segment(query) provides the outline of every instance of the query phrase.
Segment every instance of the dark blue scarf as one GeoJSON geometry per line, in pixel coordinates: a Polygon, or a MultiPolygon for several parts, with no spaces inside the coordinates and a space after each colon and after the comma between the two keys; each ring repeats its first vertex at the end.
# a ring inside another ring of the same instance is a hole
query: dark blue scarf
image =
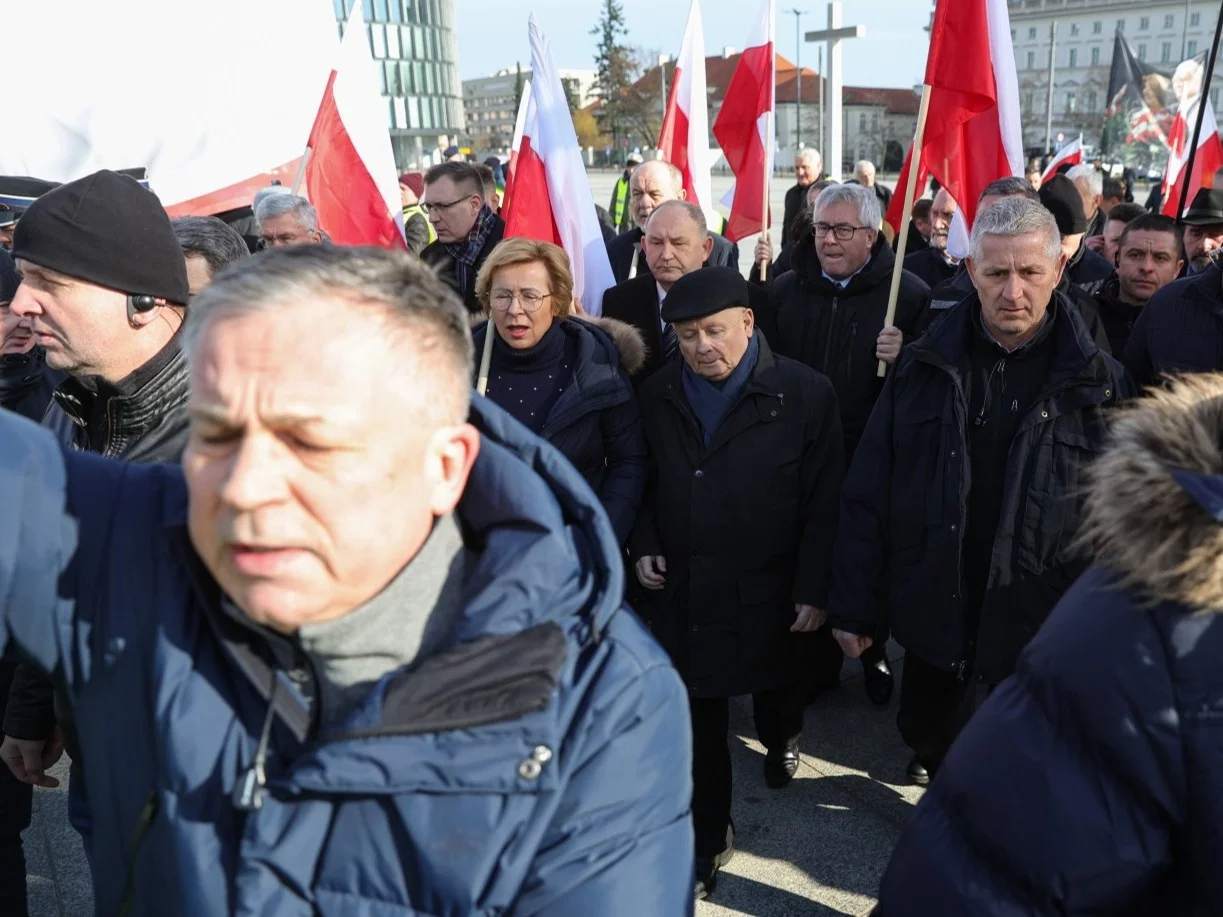
{"type": "Polygon", "coordinates": [[[751,378],[759,358],[759,334],[753,333],[744,356],[729,376],[721,382],[709,382],[690,369],[685,361],[682,370],[682,382],[685,395],[700,424],[705,446],[709,445],[718,428],[739,399],[751,378]]]}

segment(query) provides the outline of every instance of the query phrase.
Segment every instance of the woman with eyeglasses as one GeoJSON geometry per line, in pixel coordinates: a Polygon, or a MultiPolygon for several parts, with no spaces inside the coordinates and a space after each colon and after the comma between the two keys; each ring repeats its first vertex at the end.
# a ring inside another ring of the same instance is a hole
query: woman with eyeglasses
{"type": "Polygon", "coordinates": [[[602,502],[622,545],[627,538],[643,498],[647,475],[647,447],[629,375],[644,363],[645,349],[639,331],[624,323],[585,316],[574,298],[569,259],[563,249],[549,243],[519,238],[499,242],[481,268],[476,281],[476,293],[490,321],[474,329],[476,352],[482,354],[486,333],[494,333],[486,396],[556,448],[582,473],[602,502]]]}

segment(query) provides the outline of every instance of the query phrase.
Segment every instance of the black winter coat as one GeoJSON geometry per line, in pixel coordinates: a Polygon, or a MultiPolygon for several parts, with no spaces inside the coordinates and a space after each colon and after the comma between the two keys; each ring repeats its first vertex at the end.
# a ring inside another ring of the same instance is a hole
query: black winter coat
{"type": "MultiPolygon", "coordinates": [[[[614,278],[617,284],[628,281],[634,251],[641,249],[644,232],[642,228],[637,227],[619,235],[607,243],[607,250],[614,278]]],[[[709,236],[713,241],[713,247],[705,266],[719,266],[728,267],[738,272],[740,270],[738,246],[717,233],[709,232],[709,236]]],[[[644,276],[653,278],[643,250],[638,254],[636,277],[644,276]]]]}
{"type": "Polygon", "coordinates": [[[1173,468],[1203,476],[1219,493],[1222,377],[1200,378],[1123,415],[1101,467],[1087,523],[1100,563],[1071,587],[1019,660],[1016,674],[996,690],[960,735],[931,787],[907,823],[882,882],[877,917],[1028,915],[1032,917],[1205,917],[1223,912],[1223,666],[1223,584],[1216,573],[1223,542],[1219,503],[1192,499],[1168,472],[1173,468]]]}
{"type": "Polygon", "coordinates": [[[1124,303],[1120,300],[1119,278],[1114,275],[1103,284],[1093,298],[1096,311],[1108,340],[1111,354],[1119,360],[1123,360],[1124,354],[1134,327],[1144,307],[1124,303]]]}
{"type": "Polygon", "coordinates": [[[51,402],[54,390],[63,378],[62,374],[49,369],[46,365],[44,350],[36,347],[25,354],[13,354],[0,356],[0,408],[12,411],[36,422],[41,422],[51,402]]]}
{"type": "MultiPolygon", "coordinates": [[[[884,382],[877,375],[876,341],[884,325],[895,255],[880,234],[867,265],[844,289],[822,276],[817,253],[809,241],[794,252],[794,270],[778,278],[769,291],[776,328],[775,340],[770,339],[777,353],[795,359],[828,376],[837,394],[847,457],[851,459],[884,382]]],[[[920,280],[907,272],[903,274],[894,325],[904,333],[906,342],[917,338],[929,301],[929,288],[920,280]]]]}
{"type": "Polygon", "coordinates": [[[1065,270],[1071,281],[1089,294],[1094,294],[1107,279],[1115,274],[1115,266],[1109,263],[1104,257],[1088,247],[1084,242],[1074,257],[1069,260],[1065,270]]]}
{"type": "Polygon", "coordinates": [[[475,282],[479,270],[499,242],[504,238],[505,224],[501,217],[494,215],[495,223],[470,272],[469,290],[460,288],[455,268],[454,260],[440,240],[436,240],[425,247],[420,255],[421,260],[435,269],[440,277],[461,296],[469,314],[476,316],[482,313],[482,307],[476,295],[475,282]]]}
{"type": "Polygon", "coordinates": [[[1156,293],[1143,309],[1132,330],[1124,357],[1127,368],[1138,385],[1152,385],[1164,374],[1212,372],[1223,369],[1223,272],[1219,265],[1212,265],[1204,272],[1173,282],[1156,293]]]}
{"type": "Polygon", "coordinates": [[[757,365],[741,398],[722,422],[707,448],[682,386],[680,362],[672,362],[643,385],[639,400],[655,471],[632,543],[632,558],[658,554],[667,558],[666,587],[644,612],[695,696],[720,697],[761,691],[791,683],[800,675],[802,642],[788,631],[796,618],[795,602],[826,608],[836,509],[844,468],[836,399],[828,379],[802,365],[773,354],[762,338],[757,365]]]}
{"type": "Polygon", "coordinates": [[[906,255],[904,262],[904,269],[919,278],[933,290],[937,286],[954,278],[959,266],[949,264],[939,251],[930,247],[926,247],[920,251],[906,255]]]}
{"type": "Polygon", "coordinates": [[[796,184],[787,190],[784,200],[783,220],[781,230],[780,242],[783,246],[793,240],[793,230],[794,222],[807,206],[807,197],[810,187],[796,184]]]}
{"type": "MultiPolygon", "coordinates": [[[[560,322],[560,329],[577,340],[577,355],[572,382],[555,402],[539,435],[560,451],[586,479],[608,513],[620,544],[626,543],[643,500],[649,468],[646,442],[636,399],[628,374],[644,360],[644,347],[634,329],[618,322],[568,318],[560,322]]],[[[488,323],[474,329],[475,351],[481,353],[488,323]]]]}
{"type": "Polygon", "coordinates": [[[955,307],[920,340],[905,349],[889,376],[848,475],[843,497],[834,566],[830,614],[839,629],[870,635],[887,625],[905,648],[929,664],[995,685],[1013,672],[1016,659],[1062,594],[1087,565],[1071,549],[1078,525],[1084,464],[1101,450],[1106,433],[1106,411],[1130,390],[1122,367],[1096,347],[1065,299],[1060,297],[1052,331],[1053,355],[1048,383],[1018,427],[1010,448],[1001,511],[974,645],[968,637],[973,610],[966,607],[966,575],[962,565],[970,486],[967,407],[968,350],[979,300],[976,293],[955,307]]]}

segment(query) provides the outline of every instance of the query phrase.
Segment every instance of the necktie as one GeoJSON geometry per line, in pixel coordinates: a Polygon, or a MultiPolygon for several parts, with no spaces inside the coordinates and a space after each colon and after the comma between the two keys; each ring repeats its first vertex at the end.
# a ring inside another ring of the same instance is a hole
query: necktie
{"type": "Polygon", "coordinates": [[[668,323],[665,327],[662,334],[662,350],[664,363],[669,363],[678,353],[678,342],[677,335],[672,324],[668,323]]]}

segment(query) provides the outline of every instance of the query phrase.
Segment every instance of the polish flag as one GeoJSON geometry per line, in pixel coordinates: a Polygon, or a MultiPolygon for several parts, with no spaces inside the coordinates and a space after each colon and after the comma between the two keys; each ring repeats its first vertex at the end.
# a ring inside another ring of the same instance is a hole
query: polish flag
{"type": "Polygon", "coordinates": [[[531,95],[531,83],[528,79],[524,83],[517,116],[511,149],[505,171],[505,184],[502,196],[502,212],[507,210],[524,133],[531,95]]]}
{"type": "Polygon", "coordinates": [[[677,167],[683,175],[683,183],[687,200],[698,205],[709,215],[714,215],[711,181],[711,156],[709,145],[708,103],[702,18],[698,0],[693,0],[674,75],[658,146],[661,158],[677,167]]]}
{"type": "Polygon", "coordinates": [[[587,313],[600,316],[603,293],[615,283],[565,93],[548,45],[533,15],[529,19],[533,77],[518,156],[515,163],[512,190],[503,217],[506,223],[505,237],[523,237],[552,242],[563,247],[569,257],[575,292],[587,313]]]}
{"type": "Polygon", "coordinates": [[[923,163],[960,205],[949,237],[965,240],[974,218],[978,199],[985,186],[1000,178],[1025,174],[1017,76],[1006,0],[938,0],[931,28],[931,38],[924,82],[931,87],[928,115],[923,142],[923,163]]]}
{"type": "MultiPolygon", "coordinates": [[[[910,143],[896,187],[896,191],[893,195],[884,219],[892,228],[895,235],[899,235],[904,218],[905,193],[912,163],[913,147],[910,143]]],[[[929,178],[928,171],[925,166],[925,158],[923,155],[915,187],[915,200],[920,199],[925,191],[929,178]]]]}
{"type": "Polygon", "coordinates": [[[1077,165],[1083,163],[1082,134],[1078,138],[1062,147],[1050,161],[1041,178],[1042,185],[1056,175],[1061,165],[1077,165]]]}
{"type": "Polygon", "coordinates": [[[735,190],[729,219],[724,234],[729,241],[736,241],[762,232],[769,222],[767,193],[774,162],[775,62],[775,0],[762,0],[761,8],[727,89],[713,129],[714,134],[735,177],[735,190]]]}
{"type": "Polygon", "coordinates": [[[1215,171],[1223,166],[1223,145],[1220,141],[1216,119],[1210,99],[1198,99],[1188,106],[1182,105],[1175,118],[1168,139],[1170,151],[1163,187],[1164,198],[1160,213],[1176,219],[1184,182],[1188,179],[1188,191],[1184,199],[1187,210],[1198,190],[1204,187],[1212,187],[1215,171]],[[1199,103],[1205,105],[1197,151],[1194,157],[1192,175],[1186,174],[1193,128],[1199,103]]]}
{"type": "Polygon", "coordinates": [[[402,211],[392,150],[387,127],[385,103],[381,96],[362,14],[362,4],[356,3],[349,17],[342,39],[337,67],[332,71],[308,141],[308,159],[305,173],[306,193],[318,212],[320,225],[338,245],[371,245],[406,250],[402,211]]]}

